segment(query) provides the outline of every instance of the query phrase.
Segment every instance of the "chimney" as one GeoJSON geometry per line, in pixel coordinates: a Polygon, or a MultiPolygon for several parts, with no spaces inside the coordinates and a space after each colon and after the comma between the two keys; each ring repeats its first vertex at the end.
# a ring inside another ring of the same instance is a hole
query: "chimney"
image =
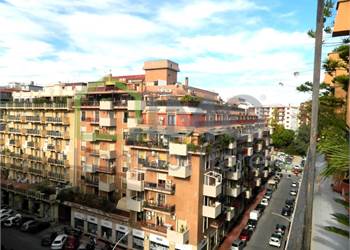
{"type": "Polygon", "coordinates": [[[185,87],[188,88],[189,78],[187,77],[185,77],[185,87]]]}

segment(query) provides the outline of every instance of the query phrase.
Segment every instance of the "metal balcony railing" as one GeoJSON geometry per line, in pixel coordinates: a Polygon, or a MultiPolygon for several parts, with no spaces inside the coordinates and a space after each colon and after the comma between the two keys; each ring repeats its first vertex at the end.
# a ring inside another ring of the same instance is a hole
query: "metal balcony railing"
{"type": "Polygon", "coordinates": [[[171,205],[158,203],[153,201],[145,201],[144,204],[144,208],[147,208],[162,211],[162,212],[173,213],[175,212],[175,205],[171,205]]]}

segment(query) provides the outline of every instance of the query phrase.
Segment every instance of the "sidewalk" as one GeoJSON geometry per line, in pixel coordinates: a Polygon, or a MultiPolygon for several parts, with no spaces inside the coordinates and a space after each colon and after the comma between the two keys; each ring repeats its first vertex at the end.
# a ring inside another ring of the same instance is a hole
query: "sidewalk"
{"type": "Polygon", "coordinates": [[[243,230],[247,223],[249,219],[249,215],[251,211],[255,209],[255,208],[260,202],[264,195],[266,191],[266,188],[265,188],[256,196],[255,200],[245,212],[239,224],[232,229],[228,234],[227,237],[219,249],[222,250],[226,250],[230,249],[233,242],[235,240],[238,238],[242,230],[243,230]]]}
{"type": "Polygon", "coordinates": [[[348,229],[342,225],[334,220],[331,214],[338,213],[342,213],[346,214],[347,212],[343,206],[339,204],[334,201],[335,198],[342,198],[339,194],[332,191],[331,185],[331,181],[328,179],[318,184],[317,181],[317,177],[322,169],[326,166],[326,162],[323,156],[317,154],[316,169],[316,178],[314,191],[313,212],[312,239],[311,246],[311,250],[349,249],[349,243],[348,238],[324,230],[323,226],[336,226],[344,229],[348,229]]]}

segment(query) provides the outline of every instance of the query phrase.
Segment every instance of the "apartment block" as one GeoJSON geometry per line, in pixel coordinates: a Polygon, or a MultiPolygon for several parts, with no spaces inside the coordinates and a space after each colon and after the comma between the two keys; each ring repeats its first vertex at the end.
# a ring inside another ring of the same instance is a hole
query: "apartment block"
{"type": "Polygon", "coordinates": [[[37,193],[33,193],[33,199],[28,199],[26,194],[30,193],[30,188],[40,183],[45,183],[63,187],[67,184],[75,184],[74,161],[74,114],[72,108],[72,103],[76,90],[84,88],[83,84],[57,84],[59,85],[50,86],[38,91],[23,91],[21,90],[12,92],[12,101],[1,102],[0,107],[0,145],[1,149],[0,158],[2,177],[6,177],[8,181],[6,188],[11,192],[6,193],[5,199],[10,203],[18,205],[22,205],[30,210],[32,209],[44,216],[52,216],[43,212],[51,213],[49,205],[48,209],[40,208],[42,203],[36,203],[35,198],[37,193]]]}
{"type": "Polygon", "coordinates": [[[299,125],[298,115],[299,113],[299,107],[289,105],[287,106],[277,105],[273,105],[271,106],[267,106],[255,107],[253,108],[258,117],[265,120],[265,124],[266,126],[270,126],[271,125],[271,121],[273,120],[277,122],[277,124],[283,125],[286,129],[297,130],[299,125]]]}
{"type": "MultiPolygon", "coordinates": [[[[62,109],[53,109],[56,103],[42,104],[38,120],[31,129],[38,130],[41,135],[37,152],[30,152],[44,161],[40,168],[64,174],[65,179],[73,188],[66,187],[59,195],[58,219],[99,238],[118,243],[118,249],[216,249],[224,235],[232,229],[240,216],[254,199],[273,171],[270,165],[270,154],[273,149],[270,138],[270,132],[263,119],[236,106],[223,103],[217,93],[190,86],[188,77],[183,84],[177,80],[178,64],[169,60],[150,61],[144,64],[145,74],[124,76],[106,76],[100,81],[89,82],[77,89],[74,94],[68,95],[67,102],[62,109]],[[46,116],[60,117],[67,122],[48,125],[46,116]],[[62,160],[64,164],[53,169],[49,163],[50,158],[62,160]],[[55,147],[54,155],[47,153],[45,141],[55,147]],[[58,141],[52,141],[53,133],[47,131],[57,131],[59,135],[58,141]],[[56,153],[56,145],[63,146],[56,153]]],[[[6,144],[8,138],[18,140],[15,131],[7,132],[10,127],[21,130],[24,125],[33,126],[22,121],[21,114],[18,123],[4,123],[4,149],[19,152],[27,137],[20,137],[20,142],[14,142],[15,146],[6,144]]],[[[19,171],[7,167],[9,162],[18,168],[20,162],[10,162],[11,158],[8,153],[3,153],[1,164],[2,171],[12,171],[6,180],[2,179],[2,192],[13,192],[6,185],[19,171]]],[[[4,119],[19,109],[16,102],[1,104],[4,119]]],[[[20,178],[34,182],[50,179],[47,174],[34,178],[28,172],[20,178]]],[[[31,115],[38,109],[32,108],[24,111],[31,115]]]]}

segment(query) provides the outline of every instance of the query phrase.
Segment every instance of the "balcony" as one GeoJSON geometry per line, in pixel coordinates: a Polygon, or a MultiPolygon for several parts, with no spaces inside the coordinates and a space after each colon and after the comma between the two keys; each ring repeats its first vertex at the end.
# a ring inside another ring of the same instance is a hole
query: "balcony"
{"type": "Polygon", "coordinates": [[[41,136],[41,131],[36,129],[27,129],[26,133],[29,135],[37,136],[41,136]]]}
{"type": "Polygon", "coordinates": [[[168,162],[160,160],[156,161],[149,161],[145,159],[139,158],[138,157],[138,162],[141,166],[142,167],[147,169],[148,170],[160,172],[168,172],[168,168],[169,168],[168,162]]]}
{"type": "Polygon", "coordinates": [[[174,194],[175,192],[175,185],[173,184],[168,184],[168,183],[164,185],[160,185],[156,183],[149,182],[145,182],[144,185],[144,190],[153,191],[168,194],[174,194]]]}
{"type": "Polygon", "coordinates": [[[116,154],[115,150],[101,150],[100,148],[99,154],[101,159],[114,159],[116,158],[116,154]]]}
{"type": "Polygon", "coordinates": [[[136,118],[128,118],[127,121],[127,127],[129,128],[133,128],[137,126],[138,124],[138,119],[136,118]]]}
{"type": "Polygon", "coordinates": [[[83,172],[88,173],[95,173],[96,171],[97,166],[89,164],[84,164],[83,167],[83,172]]]}
{"type": "Polygon", "coordinates": [[[175,212],[175,205],[161,204],[157,202],[150,200],[144,202],[144,209],[147,210],[154,210],[165,213],[172,214],[175,212]]]}
{"type": "Polygon", "coordinates": [[[89,152],[90,156],[97,157],[101,156],[100,155],[100,152],[97,150],[92,150],[89,152]]]}
{"type": "Polygon", "coordinates": [[[41,162],[45,162],[45,158],[43,157],[36,156],[32,155],[28,155],[28,159],[31,161],[41,162]]]}
{"type": "Polygon", "coordinates": [[[48,178],[53,180],[61,182],[65,182],[65,175],[59,173],[53,172],[48,172],[48,178]]]}
{"type": "Polygon", "coordinates": [[[230,167],[234,167],[236,164],[236,156],[234,155],[230,155],[226,158],[228,158],[228,165],[226,166],[230,167]]]}
{"type": "Polygon", "coordinates": [[[253,134],[248,134],[247,137],[247,142],[251,143],[252,141],[253,143],[254,136],[253,138],[253,134]]]}
{"type": "Polygon", "coordinates": [[[203,191],[203,195],[211,197],[216,197],[221,194],[222,190],[222,178],[221,174],[218,173],[213,171],[208,171],[210,172],[205,173],[204,178],[203,191]]]}
{"type": "Polygon", "coordinates": [[[102,191],[107,192],[111,192],[115,190],[115,183],[113,182],[104,182],[100,180],[98,186],[99,190],[102,191]]]}
{"type": "Polygon", "coordinates": [[[232,187],[231,186],[227,186],[226,189],[226,194],[229,196],[233,197],[237,197],[241,194],[242,190],[242,187],[238,185],[232,187]]]}
{"type": "Polygon", "coordinates": [[[236,181],[240,179],[241,177],[241,171],[228,171],[230,172],[226,172],[226,178],[230,180],[234,180],[236,181]]]}
{"type": "Polygon", "coordinates": [[[131,197],[130,199],[128,196],[127,201],[127,209],[132,210],[130,211],[141,212],[143,208],[143,200],[139,198],[135,197],[131,197]]]}
{"type": "Polygon", "coordinates": [[[43,171],[39,169],[33,168],[28,168],[28,172],[31,174],[40,175],[42,175],[43,171]]]}
{"type": "Polygon", "coordinates": [[[22,133],[21,129],[17,128],[9,128],[8,131],[9,133],[16,134],[21,134],[22,133]]]}
{"type": "Polygon", "coordinates": [[[116,140],[116,135],[112,135],[107,133],[95,133],[93,134],[95,141],[108,141],[115,142],[116,140]]]}
{"type": "Polygon", "coordinates": [[[167,229],[167,240],[176,244],[187,244],[189,240],[189,230],[187,229],[183,229],[183,232],[173,230],[169,229],[167,229]]]}
{"type": "Polygon", "coordinates": [[[246,151],[246,156],[252,156],[253,154],[253,147],[247,147],[245,151],[246,151]]]}
{"type": "Polygon", "coordinates": [[[245,197],[246,199],[250,199],[252,196],[252,192],[249,188],[248,190],[245,190],[245,197]]]}
{"type": "Polygon", "coordinates": [[[176,165],[170,165],[168,175],[171,176],[179,178],[183,178],[183,179],[187,178],[192,175],[191,166],[189,165],[182,166],[176,165]]]}
{"type": "Polygon", "coordinates": [[[116,125],[116,120],[114,118],[106,117],[108,118],[103,118],[101,117],[99,121],[99,125],[101,126],[108,127],[115,127],[116,125]]]}
{"type": "Polygon", "coordinates": [[[26,122],[35,123],[41,123],[42,121],[42,117],[38,116],[27,116],[25,117],[26,121],[26,122]]]}
{"type": "Polygon", "coordinates": [[[140,172],[134,172],[128,171],[127,174],[127,189],[137,191],[144,191],[144,173],[140,172]]]}
{"type": "Polygon", "coordinates": [[[231,221],[235,215],[235,208],[233,207],[226,207],[226,221],[231,221]]]}
{"type": "Polygon", "coordinates": [[[268,177],[269,173],[269,171],[267,170],[263,170],[263,177],[266,178],[268,177]]]}
{"type": "Polygon", "coordinates": [[[99,104],[100,111],[101,110],[112,110],[113,108],[113,104],[112,100],[101,100],[99,104]]]}
{"type": "Polygon", "coordinates": [[[12,122],[20,122],[21,121],[21,117],[19,116],[17,116],[9,115],[7,119],[7,121],[12,122]]]}
{"type": "Polygon", "coordinates": [[[48,160],[47,160],[49,164],[58,165],[63,166],[68,165],[68,161],[66,160],[61,160],[52,158],[48,158],[48,160]]]}
{"type": "Polygon", "coordinates": [[[131,111],[142,110],[144,109],[146,104],[145,103],[144,101],[138,100],[129,100],[127,104],[128,110],[131,111]]]}
{"type": "Polygon", "coordinates": [[[170,143],[169,146],[169,154],[172,155],[187,156],[187,144],[174,143],[170,143]]]}
{"type": "Polygon", "coordinates": [[[84,181],[86,185],[94,187],[98,187],[99,185],[99,181],[96,177],[86,176],[85,175],[84,181]]]}
{"type": "Polygon", "coordinates": [[[221,203],[216,201],[216,202],[210,205],[203,205],[202,210],[202,214],[205,218],[206,217],[214,219],[218,217],[221,213],[222,204],[221,203]]]}
{"type": "Polygon", "coordinates": [[[258,187],[262,186],[261,185],[261,178],[256,178],[255,181],[255,185],[258,187]]]}

